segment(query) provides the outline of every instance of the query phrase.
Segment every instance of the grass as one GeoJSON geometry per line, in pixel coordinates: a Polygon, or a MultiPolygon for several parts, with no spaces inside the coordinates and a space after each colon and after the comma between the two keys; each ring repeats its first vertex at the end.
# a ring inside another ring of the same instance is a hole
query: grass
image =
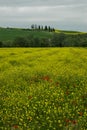
{"type": "Polygon", "coordinates": [[[0,130],[16,130],[14,129],[21,130],[87,130],[87,70],[87,48],[14,48],[2,48],[0,51],[0,107],[0,130]]]}
{"type": "MultiPolygon", "coordinates": [[[[24,29],[18,28],[0,28],[0,41],[12,41],[17,37],[21,37],[19,36],[24,37],[32,36],[42,38],[49,38],[53,36],[51,35],[55,34],[53,32],[39,31],[32,31],[24,29]]],[[[83,32],[71,31],[59,30],[54,31],[57,33],[63,33],[72,35],[83,34],[85,34],[83,32]]]]}
{"type": "Polygon", "coordinates": [[[13,29],[7,28],[0,28],[0,41],[12,41],[17,37],[21,36],[22,37],[32,36],[33,34],[34,37],[38,37],[42,38],[47,37],[51,37],[52,35],[52,33],[41,31],[33,31],[20,29],[14,28],[13,29]]]}

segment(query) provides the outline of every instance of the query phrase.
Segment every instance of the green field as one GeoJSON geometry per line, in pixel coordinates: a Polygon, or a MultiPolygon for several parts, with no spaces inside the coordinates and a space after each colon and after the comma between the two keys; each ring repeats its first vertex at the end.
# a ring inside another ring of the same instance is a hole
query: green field
{"type": "Polygon", "coordinates": [[[17,129],[18,130],[87,130],[87,48],[9,48],[2,48],[0,51],[0,130],[13,130],[17,129]]]}
{"type": "Polygon", "coordinates": [[[42,38],[47,37],[45,38],[50,37],[51,37],[53,33],[51,33],[44,31],[32,31],[24,29],[19,29],[15,28],[9,29],[11,28],[0,28],[0,41],[12,41],[17,37],[21,37],[19,36],[23,37],[32,36],[33,34],[33,36],[42,38]]]}
{"type": "MultiPolygon", "coordinates": [[[[51,32],[49,34],[49,31],[31,31],[27,29],[17,28],[0,28],[0,41],[12,41],[17,37],[21,37],[19,36],[23,37],[32,36],[33,35],[35,37],[44,38],[48,38],[53,37],[51,36],[55,33],[51,32]]],[[[84,34],[83,32],[71,31],[59,30],[54,31],[57,33],[72,34],[70,35],[84,34]]]]}

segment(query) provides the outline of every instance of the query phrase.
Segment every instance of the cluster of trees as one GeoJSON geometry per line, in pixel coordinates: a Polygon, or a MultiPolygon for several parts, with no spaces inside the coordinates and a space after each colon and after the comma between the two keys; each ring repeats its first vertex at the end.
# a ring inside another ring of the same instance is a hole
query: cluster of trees
{"type": "Polygon", "coordinates": [[[51,41],[47,38],[42,38],[31,36],[27,36],[29,37],[17,37],[12,41],[8,41],[2,42],[1,40],[0,45],[0,47],[50,47],[51,45],[49,41],[51,41]]]}
{"type": "Polygon", "coordinates": [[[87,34],[71,34],[73,35],[69,34],[59,33],[60,34],[55,33],[52,39],[52,42],[54,46],[59,47],[87,47],[87,34]]]}
{"type": "Polygon", "coordinates": [[[48,37],[44,38],[36,37],[32,35],[33,36],[22,37],[18,37],[13,40],[14,41],[10,41],[2,42],[1,40],[0,45],[0,47],[87,47],[87,34],[78,34],[74,35],[61,33],[53,33],[52,37],[50,38],[46,38],[48,37]]]}
{"type": "Polygon", "coordinates": [[[40,25],[34,24],[36,25],[32,24],[31,26],[31,30],[37,30],[41,31],[39,30],[44,31],[55,32],[55,29],[49,26],[45,25],[46,26],[40,25]]]}

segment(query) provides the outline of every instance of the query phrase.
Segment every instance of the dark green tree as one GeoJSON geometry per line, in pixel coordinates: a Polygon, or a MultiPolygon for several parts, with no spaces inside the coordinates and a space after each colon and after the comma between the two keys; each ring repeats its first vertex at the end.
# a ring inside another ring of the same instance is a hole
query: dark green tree
{"type": "Polygon", "coordinates": [[[32,24],[31,27],[32,30],[34,30],[34,24],[32,24]]]}
{"type": "Polygon", "coordinates": [[[47,25],[46,24],[44,30],[47,31],[48,29],[47,25]]]}
{"type": "Polygon", "coordinates": [[[61,33],[57,34],[59,33],[54,33],[52,40],[54,46],[59,47],[63,47],[64,46],[63,43],[65,38],[65,34],[63,33],[61,33]]]}
{"type": "Polygon", "coordinates": [[[38,28],[39,32],[41,28],[39,24],[38,28]]]}
{"type": "Polygon", "coordinates": [[[16,39],[15,37],[14,44],[15,46],[20,47],[27,47],[28,46],[28,42],[26,38],[24,37],[17,37],[16,39]]]}
{"type": "Polygon", "coordinates": [[[4,46],[3,45],[3,42],[1,40],[0,42],[0,47],[4,46]]]}
{"type": "Polygon", "coordinates": [[[48,29],[50,33],[51,31],[51,27],[49,25],[48,29]]]}

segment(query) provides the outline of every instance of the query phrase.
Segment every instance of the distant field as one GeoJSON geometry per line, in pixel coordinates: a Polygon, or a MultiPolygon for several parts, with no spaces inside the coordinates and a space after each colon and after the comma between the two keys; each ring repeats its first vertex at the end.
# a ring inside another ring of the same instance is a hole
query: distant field
{"type": "Polygon", "coordinates": [[[2,48],[0,51],[0,106],[0,130],[15,130],[13,129],[22,130],[87,130],[87,48],[32,48],[14,48],[16,49],[10,48],[11,49],[2,48]]]}
{"type": "Polygon", "coordinates": [[[12,29],[4,28],[0,28],[0,41],[9,41],[7,40],[12,41],[17,37],[22,36],[22,37],[26,37],[30,35],[30,36],[34,35],[36,37],[42,37],[40,38],[45,37],[51,37],[52,35],[52,33],[41,31],[34,31],[19,29],[15,29],[17,28],[12,29]]]}
{"type": "MultiPolygon", "coordinates": [[[[0,28],[0,41],[12,41],[17,37],[21,36],[22,37],[32,36],[33,34],[34,37],[45,38],[43,37],[48,38],[53,37],[51,36],[55,33],[51,32],[46,31],[48,32],[44,31],[32,31],[24,29],[12,28],[13,29],[9,28],[0,28]]],[[[54,31],[57,33],[73,34],[75,35],[76,34],[84,34],[81,32],[71,31],[59,30],[54,31]]]]}
{"type": "Polygon", "coordinates": [[[56,30],[57,33],[61,33],[73,35],[82,34],[87,34],[85,32],[73,31],[61,30],[56,30]]]}

